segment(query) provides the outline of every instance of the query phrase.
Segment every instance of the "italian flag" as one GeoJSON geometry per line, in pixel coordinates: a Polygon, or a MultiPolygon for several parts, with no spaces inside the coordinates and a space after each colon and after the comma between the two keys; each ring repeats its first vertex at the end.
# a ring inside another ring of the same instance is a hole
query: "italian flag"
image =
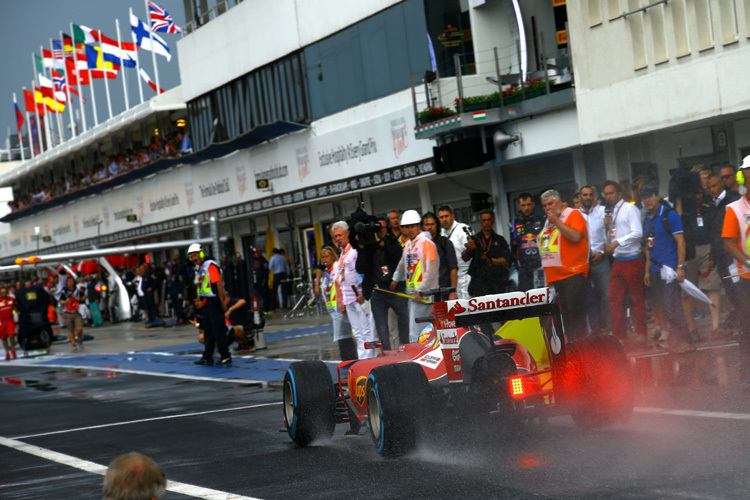
{"type": "Polygon", "coordinates": [[[484,111],[478,111],[473,113],[473,117],[474,121],[478,121],[486,119],[486,112],[484,111]]]}

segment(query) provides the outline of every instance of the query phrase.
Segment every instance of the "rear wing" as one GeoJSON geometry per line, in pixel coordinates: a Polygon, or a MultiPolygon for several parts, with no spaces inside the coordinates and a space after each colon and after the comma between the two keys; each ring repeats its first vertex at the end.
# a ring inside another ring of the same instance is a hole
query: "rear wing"
{"type": "Polygon", "coordinates": [[[553,364],[564,359],[564,340],[558,300],[550,288],[540,288],[522,292],[514,292],[477,297],[470,299],[460,299],[434,303],[431,316],[417,320],[433,322],[438,339],[446,361],[447,377],[450,382],[461,382],[463,378],[459,349],[460,336],[458,329],[483,324],[530,318],[539,318],[541,323],[551,360],[553,364]]]}

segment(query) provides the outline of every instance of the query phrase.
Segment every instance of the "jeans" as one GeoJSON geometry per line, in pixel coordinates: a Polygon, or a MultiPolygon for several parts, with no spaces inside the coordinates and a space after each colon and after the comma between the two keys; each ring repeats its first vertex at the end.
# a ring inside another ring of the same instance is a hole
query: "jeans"
{"type": "Polygon", "coordinates": [[[592,334],[596,334],[603,330],[607,332],[611,331],[611,322],[609,298],[609,285],[611,270],[611,264],[608,257],[605,256],[597,265],[590,265],[589,277],[586,284],[586,301],[588,312],[589,325],[591,329],[592,334]]]}
{"type": "Polygon", "coordinates": [[[609,287],[609,300],[612,330],[617,339],[626,340],[626,329],[623,303],[626,293],[629,293],[636,334],[646,337],[647,333],[645,302],[643,279],[645,262],[641,257],[626,261],[613,261],[609,287]]]}
{"type": "Polygon", "coordinates": [[[382,292],[375,291],[370,301],[371,308],[378,336],[383,346],[383,350],[391,350],[390,338],[390,334],[388,326],[388,312],[389,308],[393,309],[398,321],[398,325],[399,343],[404,344],[409,343],[409,314],[408,299],[382,292]]]}

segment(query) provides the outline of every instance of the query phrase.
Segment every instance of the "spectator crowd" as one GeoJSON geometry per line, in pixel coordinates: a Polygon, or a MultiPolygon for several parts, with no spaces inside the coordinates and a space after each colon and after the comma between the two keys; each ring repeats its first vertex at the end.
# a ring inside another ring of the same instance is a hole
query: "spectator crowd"
{"type": "Polygon", "coordinates": [[[106,156],[103,164],[99,163],[78,173],[67,170],[63,179],[57,182],[52,182],[48,185],[42,184],[35,188],[22,193],[15,192],[13,201],[7,202],[12,212],[19,211],[31,206],[43,203],[60,196],[83,189],[119,175],[126,172],[140,168],[160,159],[177,157],[192,152],[192,145],[190,134],[180,130],[162,137],[153,136],[149,145],[135,149],[128,149],[123,153],[106,156]]]}

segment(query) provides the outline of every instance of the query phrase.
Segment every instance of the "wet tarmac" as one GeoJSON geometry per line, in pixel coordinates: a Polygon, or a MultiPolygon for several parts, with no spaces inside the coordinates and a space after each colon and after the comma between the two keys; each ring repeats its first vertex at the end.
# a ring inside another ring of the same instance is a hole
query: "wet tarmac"
{"type": "Polygon", "coordinates": [[[737,344],[730,342],[706,342],[692,353],[646,352],[633,359],[639,383],[635,414],[628,423],[597,431],[578,430],[569,416],[551,418],[547,427],[531,427],[519,435],[498,425],[482,426],[459,421],[426,423],[427,436],[416,452],[397,461],[379,458],[368,436],[347,437],[342,426],[330,441],[303,449],[294,446],[284,431],[279,392],[275,387],[290,359],[333,358],[336,352],[324,319],[304,318],[294,323],[272,322],[267,331],[268,349],[255,356],[235,356],[232,368],[193,366],[200,348],[192,328],[144,331],[129,323],[91,332],[94,337],[83,352],[72,353],[66,345],[55,346],[51,355],[0,364],[0,464],[0,499],[100,498],[103,468],[118,455],[135,449],[156,459],[172,482],[165,498],[531,498],[746,498],[750,474],[750,396],[737,390],[737,344]]]}

